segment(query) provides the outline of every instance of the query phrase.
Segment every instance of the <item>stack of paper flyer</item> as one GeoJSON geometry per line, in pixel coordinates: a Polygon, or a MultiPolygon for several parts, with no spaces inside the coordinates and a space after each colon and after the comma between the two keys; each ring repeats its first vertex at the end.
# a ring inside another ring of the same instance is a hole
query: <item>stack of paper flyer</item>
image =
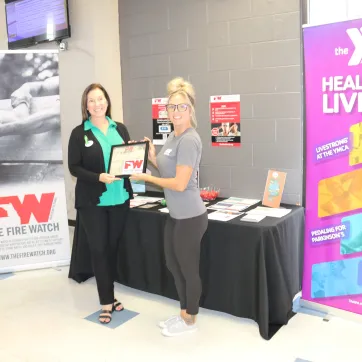
{"type": "Polygon", "coordinates": [[[255,214],[247,214],[239,220],[242,220],[240,221],[253,222],[259,222],[265,218],[267,216],[255,214]]]}
{"type": "Polygon", "coordinates": [[[224,202],[230,202],[236,204],[243,204],[251,206],[256,204],[260,202],[262,200],[252,199],[241,198],[233,197],[229,197],[229,198],[224,200],[224,202]]]}
{"type": "Polygon", "coordinates": [[[141,196],[137,196],[136,195],[135,200],[145,201],[147,203],[152,203],[157,202],[163,200],[163,197],[155,197],[141,196]]]}
{"type": "Polygon", "coordinates": [[[156,207],[160,206],[158,205],[160,204],[146,203],[148,204],[144,204],[137,207],[139,208],[148,209],[156,207]]]}
{"type": "Polygon", "coordinates": [[[223,221],[225,222],[233,219],[243,214],[236,211],[218,210],[220,211],[218,211],[208,214],[208,219],[213,220],[223,221]]]}
{"type": "Polygon", "coordinates": [[[259,202],[260,202],[260,200],[248,199],[232,197],[229,198],[208,207],[208,209],[221,211],[235,211],[240,212],[259,202]]]}
{"type": "Polygon", "coordinates": [[[154,203],[163,200],[163,198],[161,197],[157,198],[157,197],[137,196],[135,198],[130,201],[130,207],[132,208],[136,207],[149,203],[154,203]]]}
{"type": "Polygon", "coordinates": [[[159,209],[159,211],[165,213],[169,213],[169,209],[167,207],[159,209]]]}
{"type": "Polygon", "coordinates": [[[280,218],[285,216],[291,212],[291,209],[279,208],[273,208],[263,207],[259,206],[247,212],[248,215],[261,215],[271,217],[280,218]]]}
{"type": "Polygon", "coordinates": [[[235,211],[239,212],[249,207],[250,206],[239,204],[235,205],[231,203],[221,202],[218,203],[208,207],[208,209],[212,210],[223,211],[235,211]]]}

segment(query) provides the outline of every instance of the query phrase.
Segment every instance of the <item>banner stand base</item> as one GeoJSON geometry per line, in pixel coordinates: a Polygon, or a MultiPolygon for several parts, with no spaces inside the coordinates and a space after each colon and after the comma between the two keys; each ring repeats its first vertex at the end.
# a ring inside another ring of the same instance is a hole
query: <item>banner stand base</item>
{"type": "Polygon", "coordinates": [[[301,298],[298,304],[302,307],[317,311],[318,312],[325,313],[327,314],[326,319],[329,320],[334,316],[337,317],[362,324],[362,315],[357,314],[328,306],[323,305],[313,302],[305,300],[301,298]]]}
{"type": "Polygon", "coordinates": [[[26,265],[19,265],[12,267],[1,268],[0,270],[0,274],[12,273],[19,272],[35,270],[48,269],[52,268],[56,270],[61,267],[70,265],[70,259],[65,260],[57,261],[41,263],[26,265]]]}

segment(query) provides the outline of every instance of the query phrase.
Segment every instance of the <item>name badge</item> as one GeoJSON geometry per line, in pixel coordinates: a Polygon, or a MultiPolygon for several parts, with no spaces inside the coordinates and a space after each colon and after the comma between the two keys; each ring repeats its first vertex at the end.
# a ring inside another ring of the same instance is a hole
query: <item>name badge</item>
{"type": "Polygon", "coordinates": [[[172,150],[173,149],[167,149],[166,151],[165,149],[164,155],[169,156],[171,154],[172,150]]]}
{"type": "Polygon", "coordinates": [[[91,140],[90,141],[86,135],[84,136],[85,146],[85,147],[89,147],[93,145],[94,142],[91,140]]]}

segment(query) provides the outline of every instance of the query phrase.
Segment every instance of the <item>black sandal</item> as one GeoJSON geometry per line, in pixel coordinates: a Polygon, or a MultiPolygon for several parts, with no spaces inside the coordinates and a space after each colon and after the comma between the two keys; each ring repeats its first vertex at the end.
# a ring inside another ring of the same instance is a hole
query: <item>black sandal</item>
{"type": "Polygon", "coordinates": [[[116,299],[114,299],[113,310],[117,312],[120,312],[124,310],[124,308],[122,305],[122,309],[119,310],[115,309],[123,304],[116,299]]]}
{"type": "Polygon", "coordinates": [[[106,310],[102,309],[100,314],[98,318],[99,318],[99,322],[102,324],[107,324],[111,322],[112,318],[112,314],[113,310],[106,310]],[[101,321],[101,319],[106,319],[103,321],[101,321]]]}

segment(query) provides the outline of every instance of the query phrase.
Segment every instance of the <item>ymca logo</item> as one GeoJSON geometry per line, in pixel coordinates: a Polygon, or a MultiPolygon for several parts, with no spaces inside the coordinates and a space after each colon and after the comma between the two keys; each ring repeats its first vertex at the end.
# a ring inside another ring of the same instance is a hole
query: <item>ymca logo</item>
{"type": "Polygon", "coordinates": [[[50,214],[52,209],[55,193],[46,193],[41,195],[39,202],[35,194],[31,194],[25,195],[22,203],[18,196],[12,196],[0,197],[0,205],[4,205],[4,207],[0,207],[0,221],[2,217],[3,218],[13,217],[16,213],[19,216],[21,224],[29,224],[30,219],[32,214],[38,223],[45,223],[49,221],[50,214]],[[9,215],[9,211],[11,214],[11,210],[7,210],[8,207],[12,207],[15,212],[13,215],[9,215]]]}
{"type": "Polygon", "coordinates": [[[355,48],[355,49],[349,61],[348,65],[351,66],[356,66],[361,64],[362,62],[362,27],[361,29],[355,28],[350,28],[352,29],[347,29],[346,31],[353,44],[355,48]]]}
{"type": "Polygon", "coordinates": [[[144,161],[143,159],[139,159],[137,160],[133,160],[125,161],[124,164],[123,171],[127,173],[128,174],[132,172],[140,173],[141,172],[142,174],[144,161]]]}

